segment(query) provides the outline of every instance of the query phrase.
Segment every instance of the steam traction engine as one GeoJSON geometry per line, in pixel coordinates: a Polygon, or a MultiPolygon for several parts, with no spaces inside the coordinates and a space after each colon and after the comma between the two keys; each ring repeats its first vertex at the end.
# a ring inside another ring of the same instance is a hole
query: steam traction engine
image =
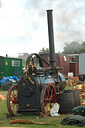
{"type": "Polygon", "coordinates": [[[55,52],[54,47],[53,33],[52,18],[52,10],[47,10],[48,22],[49,41],[50,59],[50,67],[48,68],[43,68],[43,64],[42,60],[39,55],[35,53],[28,56],[26,63],[27,70],[24,74],[22,78],[20,78],[18,84],[13,86],[8,90],[7,99],[7,106],[8,110],[11,115],[15,115],[18,113],[22,114],[33,113],[33,114],[35,113],[40,114],[38,113],[42,112],[48,115],[49,115],[49,111],[48,111],[47,107],[51,108],[53,104],[57,102],[57,93],[59,93],[63,91],[65,87],[65,79],[63,75],[58,71],[61,68],[56,68],[55,52]]]}

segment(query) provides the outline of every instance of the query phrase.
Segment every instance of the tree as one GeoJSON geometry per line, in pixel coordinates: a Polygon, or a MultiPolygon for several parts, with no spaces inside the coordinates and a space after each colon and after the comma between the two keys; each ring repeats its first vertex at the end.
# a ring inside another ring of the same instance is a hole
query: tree
{"type": "Polygon", "coordinates": [[[42,48],[39,53],[49,52],[49,49],[48,48],[44,49],[46,48],[42,48]]]}
{"type": "Polygon", "coordinates": [[[83,41],[81,45],[81,48],[80,53],[81,53],[85,52],[85,41],[83,41]]]}
{"type": "Polygon", "coordinates": [[[78,42],[74,41],[73,42],[69,43],[71,44],[65,43],[64,51],[61,53],[66,54],[75,54],[79,53],[82,48],[80,44],[78,42]]]}

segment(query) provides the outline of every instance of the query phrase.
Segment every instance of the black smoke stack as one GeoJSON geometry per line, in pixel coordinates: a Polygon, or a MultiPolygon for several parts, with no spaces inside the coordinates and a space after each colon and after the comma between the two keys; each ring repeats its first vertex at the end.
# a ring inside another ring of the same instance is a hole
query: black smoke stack
{"type": "Polygon", "coordinates": [[[49,41],[49,45],[50,57],[50,61],[51,67],[56,67],[56,62],[55,53],[54,40],[53,28],[53,24],[52,11],[54,10],[47,10],[47,15],[48,25],[48,29],[49,41]]]}

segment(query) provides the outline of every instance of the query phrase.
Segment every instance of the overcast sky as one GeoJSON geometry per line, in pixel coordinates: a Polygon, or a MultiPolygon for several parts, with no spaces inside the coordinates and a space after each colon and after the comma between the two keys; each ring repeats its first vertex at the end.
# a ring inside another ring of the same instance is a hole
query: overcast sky
{"type": "Polygon", "coordinates": [[[77,41],[80,43],[85,40],[85,0],[0,0],[0,55],[2,56],[6,56],[4,55],[8,54],[8,56],[14,56],[19,54],[17,53],[38,53],[43,47],[45,48],[49,48],[48,34],[47,19],[47,14],[46,10],[51,9],[53,10],[53,22],[54,34],[55,52],[57,52],[62,51],[65,43],[69,43],[73,41],[77,41]]]}

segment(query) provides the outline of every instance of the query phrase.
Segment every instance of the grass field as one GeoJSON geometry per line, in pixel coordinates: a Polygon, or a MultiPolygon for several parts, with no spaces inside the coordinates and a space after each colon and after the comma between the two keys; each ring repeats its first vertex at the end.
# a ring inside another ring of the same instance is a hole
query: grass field
{"type": "MultiPolygon", "coordinates": [[[[14,117],[11,118],[11,119],[24,119],[33,121],[38,122],[48,123],[50,125],[46,125],[32,124],[18,124],[20,123],[16,124],[10,124],[10,119],[9,117],[8,119],[7,116],[8,112],[6,104],[6,100],[0,100],[0,127],[4,126],[5,127],[22,127],[26,128],[24,127],[33,128],[46,128],[44,127],[51,128],[57,128],[55,127],[60,128],[75,128],[73,127],[78,128],[77,126],[71,126],[65,125],[61,125],[61,121],[67,116],[71,114],[65,115],[64,114],[57,117],[44,116],[42,119],[40,115],[18,115],[14,117]],[[54,126],[55,125],[57,126],[54,126]]],[[[7,95],[7,91],[1,91],[0,89],[0,94],[2,94],[6,96],[7,95]]]]}

